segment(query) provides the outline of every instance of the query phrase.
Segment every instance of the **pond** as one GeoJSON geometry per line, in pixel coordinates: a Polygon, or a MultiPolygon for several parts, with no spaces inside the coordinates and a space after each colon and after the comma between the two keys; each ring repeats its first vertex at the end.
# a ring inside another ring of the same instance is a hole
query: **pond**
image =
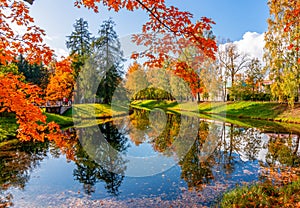
{"type": "Polygon", "coordinates": [[[228,123],[211,120],[206,120],[195,117],[166,113],[160,110],[149,111],[134,109],[129,116],[120,117],[109,121],[101,121],[100,124],[86,127],[75,127],[64,130],[70,137],[66,140],[55,144],[47,142],[43,143],[28,143],[8,145],[0,148],[0,207],[10,206],[15,207],[100,207],[154,207],[168,206],[189,207],[214,206],[225,192],[239,185],[250,184],[263,179],[266,175],[266,168],[276,166],[298,166],[300,161],[299,140],[299,133],[288,129],[282,130],[278,128],[264,128],[243,127],[228,123]]]}

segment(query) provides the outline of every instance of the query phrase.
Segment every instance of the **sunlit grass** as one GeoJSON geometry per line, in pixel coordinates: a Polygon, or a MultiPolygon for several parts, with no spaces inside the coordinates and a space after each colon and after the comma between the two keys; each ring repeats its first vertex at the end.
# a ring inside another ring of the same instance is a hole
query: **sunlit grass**
{"type": "Polygon", "coordinates": [[[18,124],[17,126],[16,119],[13,117],[0,117],[0,142],[6,139],[11,137],[15,137],[17,132],[18,124]]]}
{"type": "Polygon", "coordinates": [[[98,104],[94,103],[92,104],[79,104],[73,105],[73,107],[67,111],[62,115],[55,114],[49,113],[45,113],[47,117],[47,122],[53,121],[60,125],[62,127],[72,126],[75,122],[76,124],[81,123],[80,126],[90,126],[92,121],[87,121],[89,120],[83,121],[83,120],[87,119],[91,119],[95,120],[101,118],[110,118],[113,116],[118,116],[122,115],[126,113],[126,108],[121,106],[115,106],[111,107],[111,105],[103,104],[98,104]]]}
{"type": "Polygon", "coordinates": [[[73,117],[84,118],[105,118],[109,117],[116,116],[123,114],[126,112],[126,108],[125,108],[121,106],[113,106],[106,104],[100,104],[95,103],[91,104],[79,104],[73,105],[73,111],[72,113],[73,117]]]}
{"type": "Polygon", "coordinates": [[[282,206],[289,207],[299,207],[300,203],[300,180],[299,180],[278,188],[269,183],[263,183],[250,186],[246,186],[238,187],[224,194],[222,200],[221,198],[220,206],[225,208],[230,207],[278,207],[282,206]]]}
{"type": "Polygon", "coordinates": [[[73,121],[72,117],[60,115],[58,114],[49,113],[45,113],[45,114],[47,117],[47,122],[49,122],[53,121],[58,124],[62,127],[66,127],[71,126],[73,125],[73,121]]]}
{"type": "Polygon", "coordinates": [[[178,112],[185,111],[193,112],[201,114],[215,114],[228,117],[235,118],[260,119],[272,121],[276,121],[300,123],[300,104],[296,104],[294,109],[290,109],[287,104],[283,104],[268,102],[253,102],[249,101],[229,102],[205,102],[195,105],[195,102],[187,102],[178,104],[174,101],[161,101],[148,100],[144,101],[136,101],[132,102],[131,106],[150,110],[154,108],[162,108],[166,110],[178,112]]]}

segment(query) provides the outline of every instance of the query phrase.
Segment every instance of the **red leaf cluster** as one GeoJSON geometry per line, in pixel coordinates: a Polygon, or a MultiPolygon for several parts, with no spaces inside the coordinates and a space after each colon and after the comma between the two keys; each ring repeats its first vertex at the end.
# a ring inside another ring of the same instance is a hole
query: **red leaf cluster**
{"type": "Polygon", "coordinates": [[[34,20],[29,14],[29,8],[23,1],[15,0],[0,0],[0,64],[4,64],[4,65],[13,61],[17,55],[21,54],[25,56],[27,60],[31,63],[40,63],[42,62],[46,64],[50,63],[53,55],[53,51],[47,46],[43,42],[43,36],[45,36],[45,31],[38,27],[34,25],[34,20]],[[25,30],[22,35],[13,30],[13,25],[21,30],[19,31],[25,30]]]}

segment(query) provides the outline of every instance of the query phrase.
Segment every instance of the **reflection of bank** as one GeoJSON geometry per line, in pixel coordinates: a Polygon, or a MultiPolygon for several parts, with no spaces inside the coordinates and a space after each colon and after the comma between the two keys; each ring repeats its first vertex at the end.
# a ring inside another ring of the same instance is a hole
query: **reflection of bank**
{"type": "Polygon", "coordinates": [[[298,134],[286,133],[264,133],[257,129],[253,128],[240,128],[233,125],[228,125],[230,126],[226,126],[223,138],[223,145],[220,150],[225,153],[227,152],[231,155],[235,155],[239,157],[242,161],[246,162],[255,160],[259,161],[263,164],[274,165],[287,165],[291,166],[295,165],[299,158],[300,153],[299,146],[300,138],[298,134]]]}
{"type": "Polygon", "coordinates": [[[266,162],[270,165],[288,166],[292,167],[296,166],[298,167],[300,163],[300,151],[299,146],[300,138],[299,134],[286,133],[274,134],[271,133],[267,134],[269,138],[268,145],[268,152],[266,155],[266,162]]]}
{"type": "Polygon", "coordinates": [[[77,129],[77,135],[79,136],[80,144],[76,153],[76,165],[77,167],[74,171],[74,177],[80,182],[84,184],[84,188],[87,194],[94,192],[94,185],[99,182],[105,182],[105,187],[110,194],[115,195],[119,195],[119,189],[125,174],[126,166],[126,162],[121,155],[127,148],[127,139],[123,133],[118,131],[118,130],[112,123],[108,122],[98,126],[94,126],[86,128],[77,129]],[[114,148],[114,152],[109,148],[114,148]],[[100,135],[99,129],[102,131],[100,135]]]}
{"type": "MultiPolygon", "coordinates": [[[[218,140],[222,133],[221,128],[216,128],[215,124],[210,124],[195,117],[183,116],[185,115],[166,113],[160,109],[147,110],[141,109],[131,108],[131,113],[127,121],[123,121],[119,126],[126,124],[126,130],[132,142],[141,148],[146,148],[144,147],[150,144],[153,150],[146,153],[144,152],[145,161],[149,162],[143,164],[139,163],[145,169],[150,168],[155,169],[155,161],[150,157],[158,154],[162,156],[157,160],[156,165],[158,167],[165,161],[165,168],[159,171],[167,170],[166,164],[172,164],[169,168],[175,165],[179,162],[179,164],[183,163],[187,164],[187,162],[191,163],[195,162],[195,164],[205,163],[206,161],[214,151],[218,144],[218,140]],[[185,159],[189,157],[188,154],[196,155],[193,160],[185,159]],[[149,164],[152,159],[153,164],[149,164]],[[145,156],[146,155],[150,156],[147,158],[145,156]]],[[[131,153],[129,148],[128,154],[131,153]]]]}
{"type": "Polygon", "coordinates": [[[49,142],[25,142],[20,145],[13,143],[11,146],[8,142],[3,148],[0,148],[0,176],[1,174],[0,183],[0,207],[9,207],[13,206],[13,200],[14,196],[6,191],[9,190],[18,189],[23,190],[28,182],[29,182],[31,171],[39,165],[42,160],[46,157],[49,146],[49,142]]]}

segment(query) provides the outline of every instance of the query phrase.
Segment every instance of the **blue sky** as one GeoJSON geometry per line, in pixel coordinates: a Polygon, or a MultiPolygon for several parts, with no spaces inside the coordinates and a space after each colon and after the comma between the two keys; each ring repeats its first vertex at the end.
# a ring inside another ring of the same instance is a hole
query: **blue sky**
{"type": "MultiPolygon", "coordinates": [[[[63,53],[66,49],[65,44],[66,36],[71,34],[75,20],[81,17],[88,21],[90,31],[95,34],[102,22],[111,16],[116,23],[115,29],[120,38],[131,34],[140,32],[142,24],[147,21],[147,16],[144,11],[134,11],[136,12],[122,11],[116,13],[112,11],[110,13],[105,7],[100,7],[100,12],[96,14],[93,12],[83,8],[79,9],[73,7],[73,1],[69,0],[36,0],[31,7],[31,13],[37,24],[46,30],[47,38],[46,42],[59,53],[63,53]]],[[[213,31],[217,37],[229,39],[233,41],[238,41],[242,40],[247,32],[255,32],[258,36],[267,30],[267,25],[266,20],[268,16],[267,0],[167,0],[167,4],[173,5],[183,10],[189,11],[193,14],[195,20],[199,19],[203,16],[211,18],[217,23],[213,27],[213,31]]]]}

